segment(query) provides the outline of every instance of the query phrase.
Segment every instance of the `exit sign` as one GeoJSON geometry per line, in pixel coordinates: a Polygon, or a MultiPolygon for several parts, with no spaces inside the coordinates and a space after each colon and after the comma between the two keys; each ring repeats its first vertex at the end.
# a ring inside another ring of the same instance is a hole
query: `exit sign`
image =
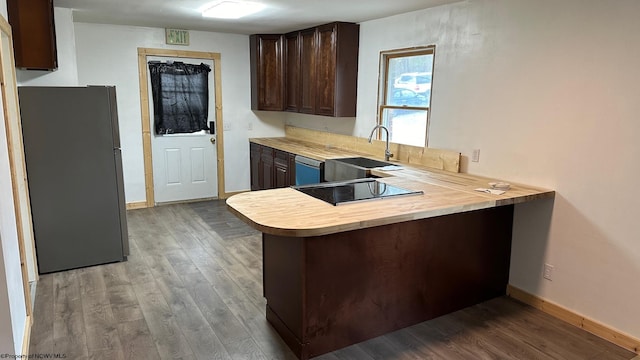
{"type": "Polygon", "coordinates": [[[187,30],[173,29],[166,29],[166,44],[175,45],[189,45],[189,33],[187,30]]]}

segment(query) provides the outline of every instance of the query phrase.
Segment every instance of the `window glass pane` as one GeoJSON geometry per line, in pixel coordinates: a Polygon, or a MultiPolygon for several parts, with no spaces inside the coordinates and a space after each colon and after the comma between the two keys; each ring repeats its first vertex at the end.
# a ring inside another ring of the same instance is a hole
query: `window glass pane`
{"type": "Polygon", "coordinates": [[[383,108],[382,113],[382,124],[389,129],[391,142],[405,144],[422,147],[426,144],[427,110],[418,110],[396,109],[383,108]]]}
{"type": "Polygon", "coordinates": [[[426,107],[428,107],[428,95],[417,93],[408,89],[398,88],[392,90],[391,96],[387,101],[387,105],[396,106],[426,107]]]}
{"type": "Polygon", "coordinates": [[[420,55],[412,55],[397,57],[392,57],[388,59],[387,79],[387,92],[385,102],[388,105],[403,106],[401,105],[429,107],[430,102],[430,98],[433,63],[433,54],[424,54],[420,55]],[[415,104],[403,104],[402,101],[409,101],[417,103],[415,104]],[[407,98],[415,98],[412,100],[407,100],[407,98]]]}
{"type": "Polygon", "coordinates": [[[190,133],[208,129],[207,124],[208,110],[208,74],[211,70],[207,64],[187,64],[180,62],[164,63],[157,61],[148,62],[154,109],[154,124],[156,134],[190,133]]]}

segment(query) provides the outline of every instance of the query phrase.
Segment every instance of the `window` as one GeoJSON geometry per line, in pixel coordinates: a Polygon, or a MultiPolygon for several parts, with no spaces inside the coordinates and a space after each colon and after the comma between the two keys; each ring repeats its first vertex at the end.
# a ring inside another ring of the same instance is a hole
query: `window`
{"type": "Polygon", "coordinates": [[[381,52],[380,65],[379,103],[378,122],[388,128],[390,133],[390,141],[397,143],[412,145],[422,147],[426,147],[430,107],[435,46],[381,52]]]}
{"type": "Polygon", "coordinates": [[[156,61],[149,61],[149,66],[153,100],[155,129],[156,134],[189,133],[209,129],[207,125],[208,105],[208,74],[211,70],[209,66],[203,63],[197,65],[178,62],[164,63],[156,61]]]}

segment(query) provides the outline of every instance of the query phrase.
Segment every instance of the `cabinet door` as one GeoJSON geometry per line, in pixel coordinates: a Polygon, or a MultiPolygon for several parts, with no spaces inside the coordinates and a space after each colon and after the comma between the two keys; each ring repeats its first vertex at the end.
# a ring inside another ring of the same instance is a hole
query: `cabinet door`
{"type": "Polygon", "coordinates": [[[300,90],[301,94],[299,111],[304,113],[315,114],[316,106],[316,28],[312,29],[306,30],[300,32],[300,45],[301,49],[300,56],[300,90]]]}
{"type": "Polygon", "coordinates": [[[260,181],[259,176],[261,164],[261,146],[257,144],[250,143],[250,167],[251,187],[251,191],[260,190],[260,181]]]}
{"type": "Polygon", "coordinates": [[[289,182],[288,165],[284,166],[280,163],[275,162],[274,165],[274,172],[275,188],[281,188],[289,186],[288,183],[289,182]]]}
{"type": "Polygon", "coordinates": [[[260,189],[270,189],[274,188],[275,184],[274,177],[274,166],[273,149],[268,147],[263,146],[261,153],[261,168],[260,172],[262,176],[260,179],[261,183],[260,189]]]}
{"type": "Polygon", "coordinates": [[[54,19],[53,0],[7,0],[7,5],[8,21],[12,28],[14,52],[16,67],[21,68],[37,70],[54,70],[58,68],[57,59],[57,52],[54,19]]]}
{"type": "Polygon", "coordinates": [[[326,115],[333,116],[335,108],[336,84],[336,34],[337,24],[329,24],[318,27],[317,40],[317,63],[316,67],[317,71],[316,86],[316,113],[319,115],[326,115]]]}
{"type": "Polygon", "coordinates": [[[284,78],[283,55],[283,41],[281,35],[251,35],[250,40],[251,80],[252,110],[283,110],[284,106],[284,78]]]}
{"type": "MultiPolygon", "coordinates": [[[[356,117],[356,111],[357,85],[358,61],[359,37],[359,25],[357,24],[338,22],[335,26],[336,60],[334,69],[335,89],[333,100],[333,116],[340,117],[356,117]]],[[[326,107],[328,113],[329,106],[326,107]]]]}
{"type": "Polygon", "coordinates": [[[276,188],[286,187],[290,186],[290,178],[289,153],[282,151],[278,150],[274,150],[274,179],[276,188]]]}
{"type": "Polygon", "coordinates": [[[285,110],[288,111],[297,112],[300,106],[300,49],[299,32],[294,32],[285,35],[285,110]]]}

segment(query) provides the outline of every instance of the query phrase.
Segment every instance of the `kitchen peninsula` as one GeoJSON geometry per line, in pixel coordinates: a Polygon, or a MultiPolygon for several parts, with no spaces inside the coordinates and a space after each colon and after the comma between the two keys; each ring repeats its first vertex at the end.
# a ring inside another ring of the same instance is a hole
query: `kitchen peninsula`
{"type": "MultiPolygon", "coordinates": [[[[513,210],[515,204],[555,196],[553,191],[515,184],[505,194],[497,195],[475,191],[495,179],[432,169],[421,166],[402,163],[403,169],[390,171],[372,170],[380,182],[422,192],[418,195],[334,206],[291,188],[283,188],[238,194],[227,200],[228,209],[257,230],[263,232],[264,294],[267,300],[266,317],[299,358],[306,359],[445,314],[505,294],[509,272],[513,210]]],[[[274,147],[289,151],[295,146],[300,153],[305,151],[304,142],[283,138],[264,140],[274,147]]],[[[349,151],[316,148],[310,143],[306,157],[324,151],[323,156],[344,157],[349,151]]]]}

